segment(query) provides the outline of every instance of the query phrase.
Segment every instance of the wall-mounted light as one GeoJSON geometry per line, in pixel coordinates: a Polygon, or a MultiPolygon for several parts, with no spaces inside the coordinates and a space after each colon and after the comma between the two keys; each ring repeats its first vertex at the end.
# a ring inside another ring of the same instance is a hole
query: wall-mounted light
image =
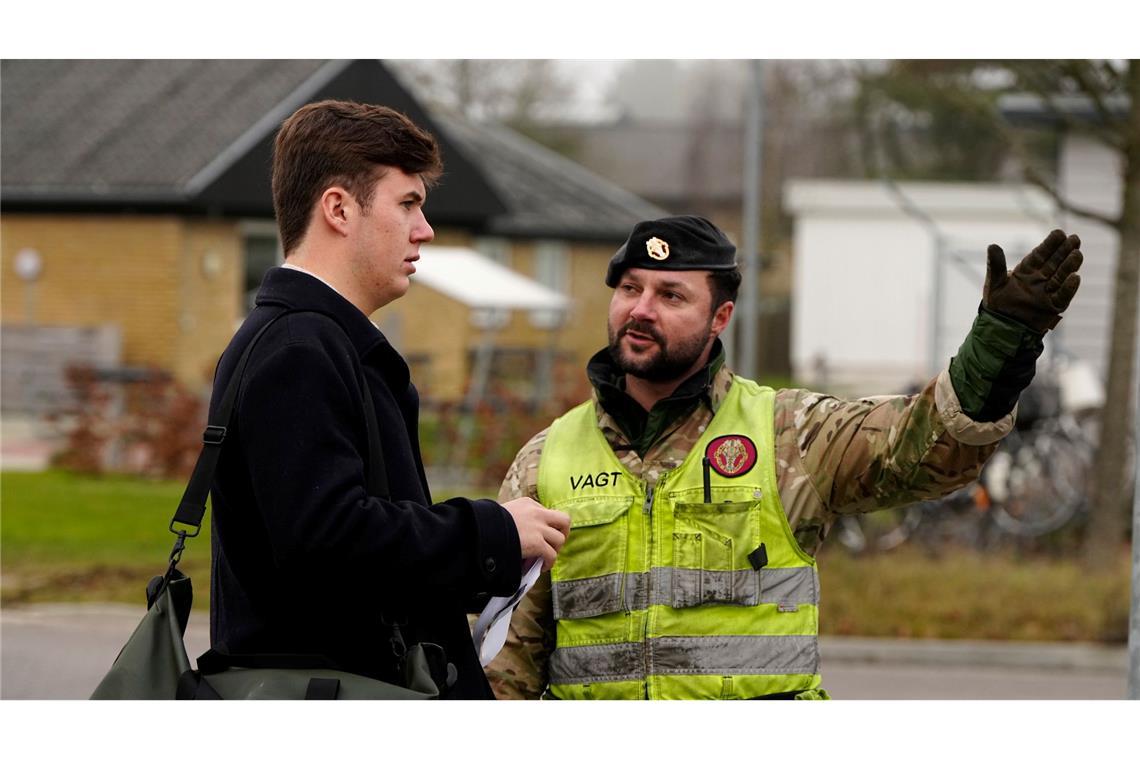
{"type": "Polygon", "coordinates": [[[41,254],[37,250],[30,248],[26,248],[19,251],[14,258],[14,268],[17,275],[25,282],[34,282],[39,278],[43,270],[43,263],[41,254]]]}
{"type": "Polygon", "coordinates": [[[211,249],[206,251],[202,257],[201,264],[203,276],[207,279],[211,280],[216,278],[220,274],[223,265],[222,256],[215,250],[211,249]]]}

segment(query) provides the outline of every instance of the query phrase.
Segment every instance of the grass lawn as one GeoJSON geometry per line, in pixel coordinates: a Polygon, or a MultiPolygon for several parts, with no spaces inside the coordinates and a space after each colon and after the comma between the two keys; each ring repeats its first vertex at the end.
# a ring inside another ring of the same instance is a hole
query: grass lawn
{"type": "MultiPolygon", "coordinates": [[[[1129,554],[1124,548],[1111,572],[1093,575],[1065,557],[947,552],[936,559],[908,546],[884,555],[852,558],[837,545],[825,545],[819,559],[821,582],[821,630],[825,635],[1125,642],[1129,610],[1129,554]]],[[[162,571],[175,537],[166,530],[184,485],[119,478],[93,478],[57,472],[0,474],[0,568],[2,572],[2,604],[44,601],[122,601],[142,604],[146,580],[162,571]]],[[[209,510],[201,535],[189,542],[181,567],[195,580],[197,607],[208,606],[209,510]]]]}
{"type": "MultiPolygon", "coordinates": [[[[5,604],[16,602],[93,600],[141,602],[147,579],[164,571],[175,537],[166,529],[184,490],[184,483],[146,481],[119,477],[89,477],[54,471],[42,473],[6,472],[0,475],[0,569],[3,573],[0,600],[5,604]]],[[[200,536],[189,541],[180,567],[194,578],[197,593],[196,605],[207,602],[209,555],[209,509],[200,536]]]]}
{"type": "Polygon", "coordinates": [[[1038,641],[1091,641],[1122,644],[1127,641],[1130,594],[1130,556],[1123,546],[1111,571],[1092,574],[1071,558],[1007,553],[981,554],[966,550],[948,551],[936,558],[908,545],[878,556],[852,557],[836,545],[825,545],[819,557],[821,592],[821,634],[913,638],[959,638],[1038,641]]]}

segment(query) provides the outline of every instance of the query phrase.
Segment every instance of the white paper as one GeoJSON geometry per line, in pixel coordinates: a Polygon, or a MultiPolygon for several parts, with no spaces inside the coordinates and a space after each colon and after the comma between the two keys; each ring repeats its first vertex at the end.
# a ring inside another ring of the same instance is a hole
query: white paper
{"type": "Polygon", "coordinates": [[[474,627],[473,638],[476,649],[479,654],[481,665],[485,666],[491,662],[504,645],[512,613],[527,593],[535,584],[541,571],[541,559],[535,558],[525,571],[519,586],[515,593],[509,597],[493,597],[481,613],[474,627]]]}

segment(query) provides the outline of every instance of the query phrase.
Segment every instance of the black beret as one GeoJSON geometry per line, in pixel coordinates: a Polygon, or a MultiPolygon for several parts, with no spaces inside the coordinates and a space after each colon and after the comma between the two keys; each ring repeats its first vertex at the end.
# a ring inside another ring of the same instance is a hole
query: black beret
{"type": "Polygon", "coordinates": [[[630,268],[640,268],[664,270],[731,270],[737,267],[735,256],[736,249],[723,232],[705,218],[694,216],[675,216],[649,221],[638,222],[626,242],[620,247],[609,263],[605,283],[610,287],[616,287],[624,270],[630,268]]]}

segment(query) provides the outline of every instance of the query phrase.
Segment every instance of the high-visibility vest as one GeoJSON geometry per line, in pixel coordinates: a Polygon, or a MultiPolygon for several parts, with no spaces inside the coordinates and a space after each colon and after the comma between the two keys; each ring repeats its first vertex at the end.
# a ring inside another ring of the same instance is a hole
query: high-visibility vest
{"type": "Polygon", "coordinates": [[[774,461],[773,390],[737,377],[725,400],[683,463],[651,484],[635,478],[620,463],[599,429],[592,401],[576,407],[551,425],[541,458],[537,482],[540,502],[571,515],[571,532],[551,571],[556,640],[549,666],[549,689],[553,697],[568,699],[623,699],[748,698],[791,692],[813,697],[827,696],[819,689],[818,616],[819,585],[814,559],[798,548],[778,496],[774,461]],[[708,499],[705,494],[703,458],[708,457],[708,499]]]}

